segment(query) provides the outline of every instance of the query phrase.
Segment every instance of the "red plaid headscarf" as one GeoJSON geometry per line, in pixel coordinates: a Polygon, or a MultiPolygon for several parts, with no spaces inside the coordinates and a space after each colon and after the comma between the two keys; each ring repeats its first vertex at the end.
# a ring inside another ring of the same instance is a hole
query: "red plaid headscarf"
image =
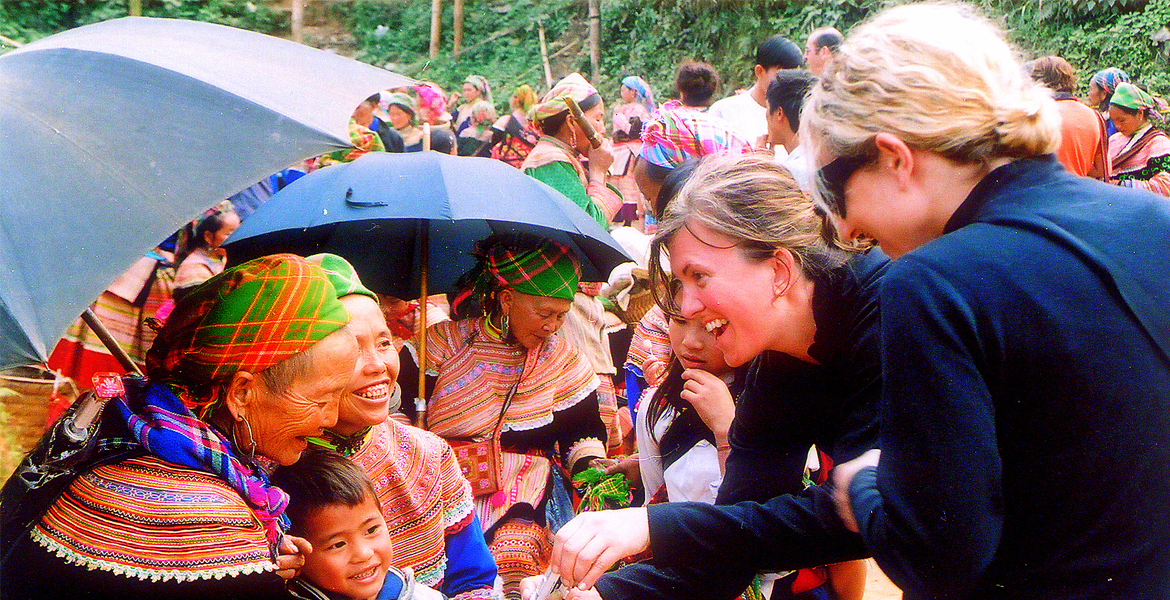
{"type": "Polygon", "coordinates": [[[220,386],[238,371],[260,372],[305,350],[346,324],[348,315],[322,269],[295,255],[282,254],[259,258],[230,269],[202,284],[178,302],[147,355],[147,374],[150,379],[168,385],[191,411],[203,420],[219,403],[220,386]]]}
{"type": "Polygon", "coordinates": [[[457,305],[464,299],[474,294],[484,297],[497,290],[507,288],[523,293],[537,296],[563,298],[571,301],[576,293],[581,272],[580,265],[570,250],[562,244],[545,239],[530,242],[497,237],[487,239],[476,251],[479,261],[476,267],[462,277],[460,283],[466,287],[464,292],[459,294],[452,304],[457,305]]]}

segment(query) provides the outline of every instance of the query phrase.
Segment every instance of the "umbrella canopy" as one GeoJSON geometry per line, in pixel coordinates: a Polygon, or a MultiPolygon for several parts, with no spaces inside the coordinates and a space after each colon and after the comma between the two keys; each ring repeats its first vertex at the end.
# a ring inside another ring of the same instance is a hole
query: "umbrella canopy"
{"type": "Polygon", "coordinates": [[[68,325],[133,261],[208,206],[299,160],[349,146],[347,126],[353,110],[363,99],[380,90],[413,83],[409,78],[329,53],[262,34],[201,22],[133,17],[99,23],[51,36],[0,56],[0,368],[42,362],[68,325]]]}
{"type": "Polygon", "coordinates": [[[570,247],[581,261],[584,281],[605,281],[614,266],[630,260],[615,240],[584,211],[561,193],[499,160],[452,156],[435,152],[401,154],[369,153],[350,163],[323,168],[297,180],[273,196],[237,230],[225,244],[231,264],[274,252],[289,252],[305,255],[321,252],[337,253],[351,262],[368,288],[404,299],[418,298],[423,265],[428,265],[428,293],[456,292],[456,279],[474,265],[473,244],[495,233],[530,233],[551,239],[570,247]]]}

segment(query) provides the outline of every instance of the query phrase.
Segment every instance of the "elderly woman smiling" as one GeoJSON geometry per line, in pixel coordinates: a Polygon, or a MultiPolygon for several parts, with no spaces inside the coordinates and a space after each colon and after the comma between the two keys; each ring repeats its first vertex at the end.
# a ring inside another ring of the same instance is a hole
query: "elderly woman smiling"
{"type": "Polygon", "coordinates": [[[261,258],[228,270],[194,290],[179,302],[148,354],[148,379],[124,378],[125,393],[106,404],[93,453],[63,493],[47,500],[40,519],[18,542],[2,572],[4,598],[91,597],[245,598],[282,596],[284,576],[291,576],[300,565],[304,541],[284,536],[287,496],[268,482],[257,461],[267,460],[286,465],[296,462],[311,438],[336,422],[339,399],[346,391],[357,356],[356,338],[345,328],[348,316],[321,269],[289,254],[261,258]]]}

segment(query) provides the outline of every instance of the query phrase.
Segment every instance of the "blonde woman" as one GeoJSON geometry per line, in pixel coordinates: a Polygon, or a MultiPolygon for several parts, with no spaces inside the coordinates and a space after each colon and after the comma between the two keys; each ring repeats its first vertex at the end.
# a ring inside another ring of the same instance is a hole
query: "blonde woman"
{"type": "MultiPolygon", "coordinates": [[[[820,169],[820,203],[833,212],[842,236],[872,236],[895,259],[881,284],[882,450],[836,467],[833,478],[838,513],[907,598],[1170,598],[1170,443],[1170,334],[1170,296],[1163,241],[1170,233],[1170,205],[1156,195],[1118,188],[1069,174],[1049,155],[1058,145],[1059,121],[1052,98],[1028,78],[997,28],[967,8],[923,3],[887,9],[851,34],[810,96],[802,117],[802,137],[820,169]]],[[[621,513],[621,542],[584,520],[560,531],[553,558],[567,582],[589,586],[605,563],[645,547],[694,561],[694,546],[719,546],[721,561],[790,565],[819,552],[837,526],[826,504],[794,518],[779,501],[730,507],[689,507],[665,520],[657,511],[621,513]]]]}
{"type": "MultiPolygon", "coordinates": [[[[789,173],[765,156],[706,156],[666,209],[650,255],[655,279],[666,277],[657,258],[666,250],[678,286],[677,299],[659,298],[668,312],[699,323],[714,335],[714,344],[730,367],[749,366],[726,443],[717,439],[717,454],[727,465],[716,499],[718,504],[779,499],[788,518],[800,520],[819,506],[833,506],[828,491],[814,487],[806,492],[802,475],[811,445],[836,462],[848,461],[877,446],[877,402],[880,393],[877,294],[888,260],[880,251],[856,252],[845,250],[826,236],[826,223],[789,173]]],[[[743,591],[758,570],[769,570],[769,561],[727,558],[726,538],[716,536],[711,542],[693,539],[681,546],[655,547],[652,561],[624,568],[598,579],[596,590],[602,598],[731,598],[743,591]]],[[[580,517],[558,532],[563,557],[581,538],[606,542],[606,535],[622,542],[647,531],[647,520],[685,523],[690,516],[726,508],[680,502],[580,517]]],[[[865,556],[861,540],[839,524],[819,545],[799,543],[783,551],[803,562],[782,568],[815,567],[865,556]]],[[[768,597],[789,598],[826,583],[825,569],[780,579],[768,597]]],[[[574,576],[561,560],[561,574],[574,576]]],[[[836,583],[844,584],[849,573],[843,573],[836,583]]]]}

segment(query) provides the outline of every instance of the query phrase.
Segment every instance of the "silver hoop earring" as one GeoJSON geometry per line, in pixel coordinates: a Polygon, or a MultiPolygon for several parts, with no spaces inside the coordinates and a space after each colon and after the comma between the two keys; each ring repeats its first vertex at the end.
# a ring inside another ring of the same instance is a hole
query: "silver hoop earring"
{"type": "MultiPolygon", "coordinates": [[[[245,417],[241,416],[240,419],[245,425],[249,436],[250,456],[251,460],[255,460],[256,447],[251,427],[249,422],[245,417]]],[[[234,434],[234,428],[233,431],[234,434]]]]}

